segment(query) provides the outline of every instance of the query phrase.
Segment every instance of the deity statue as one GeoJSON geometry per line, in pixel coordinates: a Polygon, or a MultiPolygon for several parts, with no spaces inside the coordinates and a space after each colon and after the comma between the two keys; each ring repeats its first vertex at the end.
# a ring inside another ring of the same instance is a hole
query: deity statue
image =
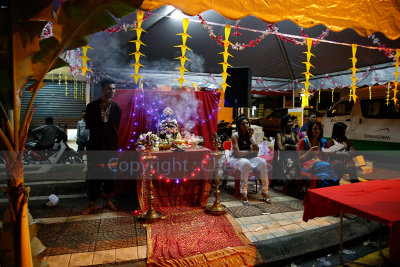
{"type": "Polygon", "coordinates": [[[174,112],[171,108],[167,107],[163,110],[163,113],[157,125],[157,128],[158,134],[161,139],[165,139],[169,140],[170,139],[181,139],[181,136],[179,132],[179,126],[176,119],[174,118],[173,113],[174,112]]]}

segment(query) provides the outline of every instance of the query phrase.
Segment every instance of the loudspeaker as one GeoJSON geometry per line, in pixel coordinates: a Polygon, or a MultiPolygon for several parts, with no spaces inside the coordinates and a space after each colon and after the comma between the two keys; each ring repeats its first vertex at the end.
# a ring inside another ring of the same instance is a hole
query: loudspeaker
{"type": "Polygon", "coordinates": [[[249,67],[233,67],[227,69],[227,73],[231,76],[228,76],[226,82],[230,87],[226,86],[225,95],[224,107],[251,107],[251,89],[252,73],[249,67]]]}

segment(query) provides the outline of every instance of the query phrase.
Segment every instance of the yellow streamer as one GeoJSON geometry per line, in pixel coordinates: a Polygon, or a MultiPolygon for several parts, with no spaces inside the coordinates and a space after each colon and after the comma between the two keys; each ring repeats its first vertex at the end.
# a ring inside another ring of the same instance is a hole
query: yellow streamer
{"type": "Polygon", "coordinates": [[[398,86],[398,81],[399,71],[398,71],[400,63],[399,61],[400,55],[400,49],[396,49],[396,53],[395,56],[396,62],[394,64],[396,68],[395,73],[394,87],[393,92],[393,96],[392,100],[393,100],[395,105],[397,104],[398,98],[397,100],[398,86]]]}
{"type": "Polygon", "coordinates": [[[304,72],[305,76],[305,82],[301,82],[304,83],[305,87],[301,92],[301,104],[303,108],[309,106],[309,98],[310,96],[309,87],[313,85],[309,82],[309,80],[310,76],[314,76],[310,73],[310,67],[314,67],[310,62],[311,56],[316,56],[311,53],[312,42],[312,38],[307,38],[307,52],[302,52],[305,53],[307,57],[307,61],[303,62],[306,66],[306,72],[304,72]]]}
{"type": "Polygon", "coordinates": [[[390,101],[390,90],[391,86],[390,88],[390,82],[388,82],[387,87],[388,90],[387,91],[386,105],[388,106],[390,101]]]}
{"type": "Polygon", "coordinates": [[[182,23],[183,25],[183,31],[184,32],[176,34],[182,36],[182,45],[174,46],[175,47],[180,47],[182,56],[180,57],[175,58],[175,59],[179,59],[181,63],[181,66],[175,69],[179,69],[180,73],[180,78],[176,80],[179,81],[180,87],[182,87],[183,83],[183,82],[187,82],[183,77],[185,71],[190,72],[185,68],[185,64],[186,60],[191,61],[185,56],[186,50],[191,50],[190,48],[186,46],[187,37],[192,38],[191,36],[187,34],[187,29],[189,24],[189,20],[185,18],[184,18],[182,23]]]}
{"type": "Polygon", "coordinates": [[[225,40],[223,41],[224,45],[224,52],[218,53],[223,55],[224,62],[218,64],[222,64],[223,70],[223,71],[221,74],[223,79],[223,83],[219,84],[222,86],[223,93],[225,93],[226,87],[230,87],[231,86],[226,83],[227,76],[229,76],[228,72],[227,74],[227,68],[229,67],[233,67],[229,64],[228,63],[228,57],[234,57],[230,54],[229,54],[228,50],[231,43],[229,41],[229,37],[231,30],[231,25],[226,25],[225,28],[225,40]]]}
{"type": "Polygon", "coordinates": [[[64,79],[65,77],[65,96],[69,95],[68,94],[68,86],[67,75],[66,73],[64,79]]]}
{"type": "Polygon", "coordinates": [[[86,67],[87,61],[90,60],[92,61],[92,59],[91,59],[86,56],[88,48],[90,49],[94,49],[93,48],[87,45],[85,46],[83,46],[82,49],[83,56],[80,56],[82,60],[82,67],[78,68],[82,71],[82,75],[84,78],[87,71],[92,72],[91,70],[86,67]]]}
{"type": "Polygon", "coordinates": [[[357,44],[352,44],[352,59],[351,57],[352,63],[352,67],[351,69],[353,74],[351,78],[352,80],[352,84],[349,96],[349,101],[353,100],[355,103],[357,98],[356,93],[357,86],[356,85],[357,80],[356,73],[358,69],[356,68],[357,58],[356,59],[357,44]]]}
{"type": "Polygon", "coordinates": [[[372,98],[372,89],[371,91],[372,86],[369,86],[369,100],[373,99],[372,98]]]}
{"type": "Polygon", "coordinates": [[[143,11],[138,11],[137,14],[137,26],[138,27],[131,29],[136,31],[137,39],[129,42],[131,42],[135,43],[136,48],[136,52],[129,54],[130,55],[135,55],[135,63],[131,64],[131,66],[134,66],[135,70],[135,74],[128,76],[130,77],[134,77],[135,83],[138,84],[138,79],[140,78],[144,79],[145,78],[140,75],[139,76],[139,71],[140,67],[144,67],[143,65],[139,63],[140,56],[146,56],[143,54],[139,52],[141,44],[147,46],[142,42],[140,40],[142,31],[143,32],[147,32],[141,28],[142,23],[144,14],[143,11]]]}

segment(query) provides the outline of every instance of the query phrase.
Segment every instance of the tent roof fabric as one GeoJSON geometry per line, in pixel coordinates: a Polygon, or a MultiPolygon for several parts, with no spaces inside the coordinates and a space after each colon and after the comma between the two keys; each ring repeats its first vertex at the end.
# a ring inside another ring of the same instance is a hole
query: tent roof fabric
{"type": "MultiPolygon", "coordinates": [[[[281,41],[275,34],[268,34],[256,46],[237,51],[229,47],[230,56],[228,63],[235,67],[248,66],[252,70],[254,90],[296,90],[303,86],[304,76],[307,46],[281,41]],[[258,77],[262,77],[262,81],[257,82],[258,77]]],[[[149,17],[143,22],[142,27],[146,32],[141,35],[141,41],[147,46],[142,46],[139,51],[147,57],[141,57],[139,62],[146,67],[140,69],[146,82],[155,86],[176,86],[179,73],[176,68],[180,66],[180,61],[175,59],[181,55],[180,48],[173,47],[182,43],[181,36],[175,34],[182,32],[182,20],[173,18],[175,9],[170,6],[164,6],[152,11],[149,17]]],[[[193,50],[185,52],[190,61],[185,66],[190,72],[185,72],[184,78],[189,81],[188,86],[193,83],[204,87],[208,83],[217,84],[222,82],[220,75],[222,68],[220,63],[224,60],[219,53],[223,51],[223,47],[210,37],[208,29],[203,28],[198,17],[189,17],[191,20],[187,31],[192,37],[187,39],[187,46],[193,50]],[[210,73],[214,76],[215,80],[207,78],[210,73]]],[[[135,72],[131,65],[135,59],[128,55],[136,50],[134,43],[128,42],[136,39],[136,31],[122,31],[117,33],[100,32],[94,35],[89,45],[95,49],[88,51],[88,56],[92,59],[96,68],[106,70],[107,75],[116,75],[120,81],[134,81],[129,76],[135,72]],[[122,71],[111,71],[110,68],[118,68],[122,71]]],[[[312,85],[310,89],[347,87],[351,85],[352,50],[350,46],[346,46],[322,42],[310,48],[315,57],[311,57],[311,64],[316,67],[311,69],[313,76],[309,79],[312,85]]],[[[357,47],[357,86],[383,84],[394,80],[394,72],[393,59],[387,57],[383,51],[357,47]]],[[[254,16],[247,16],[235,22],[222,16],[224,11],[220,14],[213,9],[201,13],[202,18],[207,22],[223,25],[238,25],[241,36],[230,35],[229,42],[247,43],[258,38],[267,28],[267,24],[254,16]],[[258,32],[244,30],[245,28],[257,30],[258,32]]],[[[329,41],[378,47],[372,38],[362,37],[352,29],[346,29],[340,32],[330,32],[325,38],[329,41]]],[[[192,14],[210,8],[211,3],[218,7],[221,1],[194,1],[189,3],[177,0],[174,6],[193,9],[184,12],[192,14]]],[[[276,23],[279,33],[302,36],[301,28],[289,19],[276,23]]],[[[304,30],[305,35],[317,39],[327,28],[321,24],[304,30]]],[[[391,48],[400,48],[400,40],[389,40],[379,32],[374,35],[381,43],[391,48]]],[[[134,22],[136,18],[136,12],[121,19],[117,26],[134,22]]],[[[142,8],[150,9],[161,6],[161,1],[144,1],[142,8]]],[[[213,33],[218,36],[224,36],[224,28],[220,26],[213,26],[213,33]]],[[[256,1],[241,1],[241,10],[256,1]]],[[[397,27],[399,20],[393,19],[392,27],[397,27]]],[[[343,9],[338,15],[344,15],[347,11],[343,9]]],[[[388,15],[396,13],[399,9],[394,9],[388,15]]],[[[256,7],[254,13],[261,13],[256,7]]],[[[392,1],[387,1],[389,7],[392,1]]],[[[226,7],[228,11],[234,8],[226,7]]],[[[331,5],[337,6],[336,2],[331,5]]]]}
{"type": "Polygon", "coordinates": [[[290,20],[302,27],[309,28],[321,24],[336,32],[341,31],[347,28],[352,28],[359,34],[363,36],[367,36],[376,32],[380,32],[390,39],[398,39],[400,36],[400,8],[398,0],[337,0],[333,1],[323,0],[276,0],[272,1],[258,0],[239,0],[221,1],[199,0],[144,0],[140,8],[144,10],[153,10],[164,5],[172,5],[179,9],[184,13],[191,16],[196,15],[211,9],[216,11],[227,19],[235,20],[252,15],[265,22],[273,23],[285,20],[290,20]]]}

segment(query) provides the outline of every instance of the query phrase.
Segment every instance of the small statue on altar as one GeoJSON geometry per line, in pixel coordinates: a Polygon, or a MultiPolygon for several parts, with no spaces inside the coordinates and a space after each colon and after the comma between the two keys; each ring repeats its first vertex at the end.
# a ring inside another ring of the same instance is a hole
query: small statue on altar
{"type": "Polygon", "coordinates": [[[168,139],[166,140],[173,139],[181,139],[181,136],[179,130],[179,126],[176,119],[174,118],[172,109],[168,107],[166,107],[163,111],[163,113],[160,120],[157,125],[158,134],[161,139],[168,139]]]}

